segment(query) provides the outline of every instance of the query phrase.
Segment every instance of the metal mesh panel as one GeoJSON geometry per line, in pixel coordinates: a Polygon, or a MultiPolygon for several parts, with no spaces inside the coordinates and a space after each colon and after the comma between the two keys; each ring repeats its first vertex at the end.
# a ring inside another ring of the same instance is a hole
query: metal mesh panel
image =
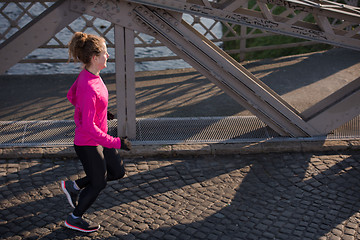
{"type": "Polygon", "coordinates": [[[26,130],[26,125],[22,122],[1,122],[0,133],[1,131],[1,144],[4,145],[20,144],[24,142],[24,138],[23,135],[26,130]]]}
{"type": "MultiPolygon", "coordinates": [[[[136,130],[137,136],[133,141],[144,144],[148,142],[153,143],[177,143],[181,142],[190,143],[198,142],[251,141],[278,138],[278,134],[267,126],[255,116],[241,117],[214,117],[192,118],[172,118],[136,119],[136,130]]],[[[73,144],[75,126],[74,121],[65,120],[59,121],[0,121],[0,147],[9,146],[69,146],[73,144]]],[[[360,137],[360,115],[351,121],[338,128],[328,135],[326,139],[352,139],[360,137]]],[[[117,136],[117,120],[108,121],[109,131],[109,135],[117,136]]]]}
{"type": "Polygon", "coordinates": [[[137,119],[137,140],[142,141],[174,141],[197,142],[213,142],[224,141],[234,139],[265,139],[279,136],[256,117],[205,117],[201,118],[170,118],[148,119],[137,119]]]}
{"type": "Polygon", "coordinates": [[[352,120],[341,126],[330,133],[328,134],[327,138],[330,139],[338,139],[355,138],[359,138],[360,136],[360,116],[357,116],[352,120]]]}
{"type": "Polygon", "coordinates": [[[0,130],[1,134],[0,139],[0,146],[13,146],[20,145],[24,146],[45,145],[72,145],[74,134],[75,126],[73,121],[20,121],[4,122],[0,122],[0,130]]]}

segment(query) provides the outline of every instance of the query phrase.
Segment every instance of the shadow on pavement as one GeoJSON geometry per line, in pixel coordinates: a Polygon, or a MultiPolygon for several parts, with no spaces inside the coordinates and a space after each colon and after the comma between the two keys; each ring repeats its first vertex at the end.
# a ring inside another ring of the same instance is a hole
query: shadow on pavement
{"type": "MultiPolygon", "coordinates": [[[[136,238],[165,236],[169,234],[184,239],[214,239],[228,237],[227,239],[257,239],[261,237],[271,239],[302,239],[306,238],[317,239],[324,236],[329,236],[330,232],[343,231],[344,227],[340,226],[345,222],[355,221],[351,217],[357,214],[360,208],[359,177],[359,163],[350,157],[338,162],[322,162],[316,159],[303,158],[299,159],[270,159],[266,157],[259,157],[259,159],[237,160],[231,168],[222,168],[211,171],[199,171],[197,176],[188,184],[203,183],[210,179],[217,178],[226,185],[226,181],[220,176],[233,172],[242,173],[243,179],[236,181],[236,175],[233,180],[238,184],[235,195],[232,199],[225,198],[227,205],[215,212],[203,214],[209,209],[200,206],[209,199],[213,203],[224,203],[224,193],[223,189],[212,189],[213,192],[198,192],[193,196],[205,201],[199,201],[199,205],[189,208],[188,215],[197,215],[194,222],[184,224],[180,221],[187,222],[186,216],[178,222],[163,223],[170,226],[142,232],[136,232],[132,233],[136,238]],[[204,178],[199,181],[195,181],[198,178],[204,178]],[[203,219],[204,214],[208,216],[203,219]]],[[[183,163],[173,165],[173,169],[184,168],[183,163]]],[[[173,180],[177,181],[183,178],[181,171],[176,171],[180,174],[173,180]]],[[[127,193],[120,191],[119,197],[127,193]]],[[[351,228],[351,223],[349,229],[355,231],[356,227],[351,228]]],[[[326,155],[321,157],[326,159],[326,155]]]]}

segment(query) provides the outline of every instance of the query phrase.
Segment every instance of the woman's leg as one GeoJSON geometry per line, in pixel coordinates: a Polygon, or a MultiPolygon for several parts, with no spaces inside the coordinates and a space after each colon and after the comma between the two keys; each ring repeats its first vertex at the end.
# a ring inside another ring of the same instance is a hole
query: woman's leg
{"type": "MultiPolygon", "coordinates": [[[[120,155],[116,149],[112,149],[103,147],[104,148],[103,152],[107,167],[107,181],[110,181],[120,179],[125,175],[125,170],[122,159],[120,155]]],[[[87,176],[83,176],[85,177],[75,180],[75,182],[79,189],[83,189],[85,187],[89,184],[89,179],[87,176]]]]}
{"type": "MultiPolygon", "coordinates": [[[[106,185],[106,171],[107,165],[105,161],[101,146],[75,146],[75,150],[82,163],[86,176],[83,181],[84,187],[81,192],[78,201],[78,203],[73,213],[76,216],[82,216],[89,207],[91,206],[98,196],[102,189],[104,189],[106,185]]],[[[83,187],[82,185],[78,187],[83,187]]]]}
{"type": "Polygon", "coordinates": [[[88,177],[87,175],[83,177],[74,181],[76,184],[76,185],[80,190],[86,187],[89,183],[90,182],[88,177]]]}
{"type": "Polygon", "coordinates": [[[125,170],[123,162],[121,157],[117,150],[112,148],[108,148],[104,147],[103,151],[105,160],[106,161],[107,177],[107,181],[111,181],[121,179],[125,174],[125,170]]]}

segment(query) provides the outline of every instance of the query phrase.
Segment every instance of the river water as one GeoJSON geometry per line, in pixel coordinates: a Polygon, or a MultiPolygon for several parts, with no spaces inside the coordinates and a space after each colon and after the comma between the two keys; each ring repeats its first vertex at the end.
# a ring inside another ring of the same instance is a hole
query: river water
{"type": "MultiPolygon", "coordinates": [[[[67,63],[19,63],[10,68],[6,73],[10,75],[15,74],[58,74],[78,73],[81,68],[81,64],[67,63]]],[[[150,71],[172,69],[188,68],[192,67],[183,60],[169,60],[165,61],[158,61],[136,62],[135,65],[135,71],[150,71]]],[[[68,54],[67,49],[40,49],[40,48],[31,52],[25,59],[59,59],[67,59],[68,54]]],[[[137,47],[135,50],[135,58],[170,56],[174,56],[175,54],[165,47],[151,47],[143,48],[137,47]]],[[[197,24],[193,27],[201,33],[205,34],[206,30],[200,25],[213,26],[210,32],[218,38],[221,38],[221,27],[220,23],[216,23],[211,19],[201,18],[201,24],[197,24]]],[[[16,19],[23,12],[15,3],[10,3],[2,12],[12,19],[16,19]]],[[[72,32],[67,29],[64,29],[55,35],[61,42],[66,43],[71,39],[72,32]]],[[[70,26],[74,31],[80,31],[84,28],[85,20],[80,18],[74,21],[70,26]]],[[[11,23],[0,14],[0,33],[3,34],[11,23]]],[[[99,29],[105,29],[110,26],[110,22],[99,19],[97,19],[92,23],[99,29]]],[[[43,6],[36,4],[28,11],[34,15],[37,15],[44,10],[43,6]]],[[[102,70],[102,73],[115,73],[115,63],[109,61],[107,69],[102,70]]],[[[31,19],[25,14],[18,22],[21,27],[25,26],[31,19]]],[[[151,42],[153,39],[152,37],[144,34],[140,34],[141,38],[147,42],[151,42]]],[[[193,18],[189,15],[184,14],[183,19],[189,23],[193,23],[193,18]]],[[[108,48],[110,58],[114,58],[114,48],[108,48]]],[[[113,31],[110,31],[106,36],[113,42],[113,31]]],[[[87,28],[84,32],[96,34],[96,32],[91,28],[87,28]]],[[[7,38],[16,32],[16,29],[12,29],[6,36],[7,38]]],[[[28,7],[28,3],[22,3],[24,7],[28,7]]],[[[91,19],[92,17],[84,15],[87,19],[91,19]]],[[[135,39],[135,44],[141,40],[135,39]]],[[[0,3],[0,9],[4,4],[5,3],[0,3]]],[[[0,39],[0,43],[5,40],[0,39]]],[[[54,42],[52,39],[49,43],[54,42]]]]}

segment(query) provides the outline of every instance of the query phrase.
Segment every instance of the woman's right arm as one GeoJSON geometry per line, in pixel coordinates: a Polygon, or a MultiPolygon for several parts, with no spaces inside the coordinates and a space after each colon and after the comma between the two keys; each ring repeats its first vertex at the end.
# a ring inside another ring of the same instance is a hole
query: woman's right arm
{"type": "Polygon", "coordinates": [[[117,137],[113,137],[109,135],[105,132],[100,129],[95,123],[96,111],[96,98],[97,100],[96,93],[91,89],[84,89],[77,97],[77,105],[81,110],[81,127],[87,130],[92,139],[100,145],[110,148],[115,148],[120,149],[121,145],[121,140],[117,137]]]}

